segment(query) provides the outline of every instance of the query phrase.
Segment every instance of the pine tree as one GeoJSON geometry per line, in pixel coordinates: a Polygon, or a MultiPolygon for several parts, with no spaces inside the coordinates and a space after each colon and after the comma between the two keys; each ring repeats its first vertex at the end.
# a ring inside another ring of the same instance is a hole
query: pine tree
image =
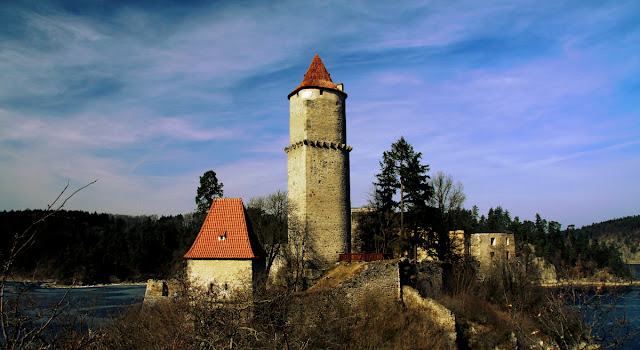
{"type": "Polygon", "coordinates": [[[375,195],[379,203],[379,209],[387,212],[398,210],[400,215],[400,236],[403,241],[411,245],[414,252],[420,238],[417,232],[426,228],[424,222],[428,212],[428,202],[433,194],[433,190],[429,184],[427,172],[429,169],[428,165],[422,165],[420,161],[422,156],[421,152],[416,152],[413,148],[402,136],[397,142],[391,145],[391,150],[383,152],[383,159],[380,163],[381,172],[376,175],[378,181],[374,183],[375,187],[375,195]],[[413,230],[414,235],[411,241],[407,233],[407,229],[413,230]],[[399,201],[393,200],[397,194],[399,201]]]}

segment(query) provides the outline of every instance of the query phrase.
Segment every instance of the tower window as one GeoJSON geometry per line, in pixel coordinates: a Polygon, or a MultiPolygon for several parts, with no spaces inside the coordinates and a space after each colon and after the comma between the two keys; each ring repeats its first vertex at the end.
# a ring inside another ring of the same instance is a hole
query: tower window
{"type": "Polygon", "coordinates": [[[491,238],[491,245],[494,246],[496,245],[496,239],[495,238],[491,238]]]}
{"type": "Polygon", "coordinates": [[[506,237],[506,245],[508,246],[510,244],[509,237],[506,237]]]}

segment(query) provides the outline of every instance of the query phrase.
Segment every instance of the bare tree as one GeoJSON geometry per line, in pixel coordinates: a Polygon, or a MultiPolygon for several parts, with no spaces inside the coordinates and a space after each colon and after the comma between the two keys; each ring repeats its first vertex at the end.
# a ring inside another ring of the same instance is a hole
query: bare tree
{"type": "Polygon", "coordinates": [[[463,185],[459,181],[454,184],[452,176],[445,174],[441,171],[440,171],[431,178],[430,183],[434,191],[434,195],[430,199],[429,204],[439,209],[444,213],[448,213],[455,210],[461,209],[463,204],[466,199],[466,196],[463,191],[463,185]]]}
{"type": "Polygon", "coordinates": [[[247,205],[247,211],[254,230],[258,236],[263,247],[267,253],[266,262],[266,274],[268,275],[274,262],[282,252],[282,247],[287,243],[287,220],[288,216],[287,199],[287,191],[279,190],[271,194],[264,196],[251,198],[247,205]]]}
{"type": "Polygon", "coordinates": [[[309,251],[309,245],[307,243],[309,239],[306,223],[296,215],[295,204],[289,201],[288,206],[288,237],[287,246],[284,252],[285,272],[286,284],[288,288],[300,290],[304,288],[306,261],[312,257],[313,253],[309,251]]]}
{"type": "Polygon", "coordinates": [[[25,310],[29,307],[29,303],[24,303],[21,299],[25,294],[20,290],[13,290],[13,298],[8,298],[7,292],[8,280],[15,259],[33,245],[37,237],[39,226],[46,220],[61,210],[70,198],[99,180],[95,180],[64,197],[69,187],[69,183],[65,186],[52,203],[48,205],[42,216],[30,224],[24,231],[15,233],[12,239],[10,247],[2,263],[2,277],[0,281],[0,327],[4,349],[32,348],[42,337],[44,332],[50,325],[54,319],[60,315],[65,306],[64,297],[43,313],[42,310],[25,310]]]}

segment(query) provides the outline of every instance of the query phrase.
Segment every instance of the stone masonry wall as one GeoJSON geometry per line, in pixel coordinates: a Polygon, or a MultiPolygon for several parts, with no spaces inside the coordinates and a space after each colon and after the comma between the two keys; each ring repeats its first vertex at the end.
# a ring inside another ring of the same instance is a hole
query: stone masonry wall
{"type": "Polygon", "coordinates": [[[482,268],[487,268],[494,262],[505,262],[509,260],[515,259],[515,243],[514,234],[510,233],[475,233],[470,236],[470,245],[469,249],[471,256],[478,260],[482,268]]]}
{"type": "Polygon", "coordinates": [[[346,126],[345,99],[343,95],[331,90],[314,88],[301,90],[296,94],[291,96],[290,101],[290,144],[294,144],[299,141],[307,139],[312,140],[331,142],[342,144],[346,144],[346,126]]]}
{"type": "Polygon", "coordinates": [[[240,260],[232,259],[187,259],[187,274],[192,286],[208,289],[212,283],[216,292],[227,295],[236,290],[250,291],[253,285],[254,275],[253,260],[249,259],[240,260]]]}
{"type": "Polygon", "coordinates": [[[441,292],[443,283],[443,271],[442,262],[425,260],[419,261],[404,259],[399,262],[400,272],[401,284],[414,288],[424,297],[432,297],[437,295],[441,292]]]}
{"type": "Polygon", "coordinates": [[[291,206],[290,225],[306,230],[305,255],[305,266],[312,269],[325,270],[337,262],[339,253],[350,252],[351,221],[350,217],[349,156],[350,147],[346,145],[346,124],[344,104],[346,96],[331,90],[313,88],[300,90],[290,98],[290,145],[286,150],[288,154],[288,195],[291,206]]]}
{"type": "Polygon", "coordinates": [[[147,285],[144,298],[144,303],[147,304],[167,299],[181,296],[183,292],[183,287],[181,283],[177,280],[173,279],[169,280],[156,280],[150,279],[147,281],[147,285]]]}
{"type": "Polygon", "coordinates": [[[389,260],[385,261],[363,262],[351,262],[351,264],[362,264],[364,269],[352,279],[342,282],[334,291],[342,292],[348,298],[357,303],[370,296],[374,296],[395,301],[399,301],[401,297],[400,272],[398,260],[389,260]]]}

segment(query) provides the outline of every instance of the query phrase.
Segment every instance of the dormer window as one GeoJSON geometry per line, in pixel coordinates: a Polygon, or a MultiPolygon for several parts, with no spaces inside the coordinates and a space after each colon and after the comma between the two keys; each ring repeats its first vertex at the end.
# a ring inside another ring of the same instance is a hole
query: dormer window
{"type": "Polygon", "coordinates": [[[226,238],[226,233],[227,235],[226,231],[223,235],[219,235],[218,238],[219,241],[224,241],[226,238]]]}

